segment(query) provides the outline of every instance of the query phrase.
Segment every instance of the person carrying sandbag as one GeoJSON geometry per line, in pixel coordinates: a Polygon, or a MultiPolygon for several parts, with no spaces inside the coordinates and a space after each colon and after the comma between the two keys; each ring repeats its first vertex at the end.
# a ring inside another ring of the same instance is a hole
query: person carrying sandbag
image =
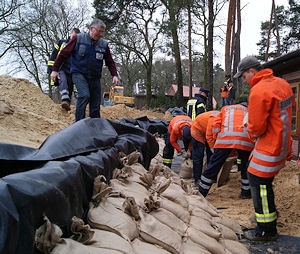
{"type": "Polygon", "coordinates": [[[193,177],[196,184],[197,184],[200,179],[201,174],[202,174],[204,155],[206,152],[206,158],[207,164],[212,154],[211,150],[208,143],[207,144],[206,135],[206,131],[210,117],[211,115],[215,115],[215,114],[220,111],[209,111],[198,115],[192,123],[191,128],[192,144],[192,148],[193,154],[192,152],[193,170],[193,177]]]}
{"type": "Polygon", "coordinates": [[[247,102],[243,102],[238,104],[224,106],[214,119],[213,126],[214,136],[216,139],[213,149],[213,154],[211,157],[206,170],[201,175],[199,186],[199,192],[205,197],[208,193],[213,183],[216,182],[218,174],[227,158],[229,156],[233,149],[235,149],[241,162],[238,166],[241,173],[241,191],[240,198],[251,198],[251,195],[249,183],[247,176],[248,159],[254,146],[254,141],[249,138],[246,126],[243,125],[244,118],[247,113],[247,102]]]}
{"type": "Polygon", "coordinates": [[[165,145],[163,149],[163,164],[171,168],[173,158],[174,154],[174,149],[176,149],[178,155],[188,159],[191,155],[192,146],[191,139],[191,133],[190,131],[192,120],[189,116],[183,115],[178,115],[173,118],[170,122],[168,128],[168,132],[164,135],[165,145]],[[177,141],[182,140],[184,145],[184,149],[183,150],[177,141]]]}

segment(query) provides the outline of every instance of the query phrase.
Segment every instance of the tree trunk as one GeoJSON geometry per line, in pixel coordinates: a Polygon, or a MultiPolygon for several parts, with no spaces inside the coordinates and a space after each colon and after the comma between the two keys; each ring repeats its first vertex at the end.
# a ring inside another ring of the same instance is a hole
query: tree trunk
{"type": "Polygon", "coordinates": [[[176,70],[176,77],[178,90],[177,91],[177,106],[180,107],[184,106],[183,89],[183,80],[182,71],[181,58],[179,42],[178,34],[177,30],[177,26],[176,13],[174,4],[176,4],[172,1],[170,1],[170,6],[168,6],[169,9],[170,27],[171,32],[173,41],[173,46],[175,62],[176,70]]]}
{"type": "Polygon", "coordinates": [[[232,47],[231,49],[232,44],[231,42],[232,38],[232,34],[234,34],[233,25],[235,22],[235,18],[234,20],[235,15],[236,5],[236,0],[230,0],[229,4],[227,22],[226,36],[225,49],[225,76],[231,74],[232,56],[232,47]]]}
{"type": "Polygon", "coordinates": [[[193,79],[192,74],[193,73],[192,66],[192,60],[191,37],[192,24],[191,21],[191,7],[189,3],[188,8],[188,51],[189,61],[188,65],[189,69],[189,98],[192,98],[193,94],[192,96],[193,79]]]}
{"type": "Polygon", "coordinates": [[[214,17],[213,4],[213,0],[208,0],[208,9],[209,13],[208,22],[208,34],[207,53],[207,75],[208,73],[207,79],[208,83],[208,87],[210,91],[208,99],[207,108],[207,110],[212,110],[212,101],[213,81],[213,35],[214,17]]]}

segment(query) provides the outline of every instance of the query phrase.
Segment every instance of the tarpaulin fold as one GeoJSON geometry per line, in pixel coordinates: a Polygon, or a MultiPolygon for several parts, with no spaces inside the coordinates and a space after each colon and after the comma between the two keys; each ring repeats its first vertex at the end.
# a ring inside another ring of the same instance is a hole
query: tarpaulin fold
{"type": "Polygon", "coordinates": [[[143,128],[124,123],[111,121],[106,119],[96,119],[86,118],[48,137],[38,149],[22,146],[0,143],[0,172],[1,176],[0,183],[0,253],[39,253],[34,246],[34,238],[35,230],[43,224],[43,215],[47,216],[49,220],[62,228],[64,236],[68,236],[72,217],[76,216],[83,219],[88,210],[88,205],[92,195],[94,178],[98,175],[104,175],[108,182],[112,176],[113,169],[121,166],[119,156],[120,151],[129,154],[134,151],[140,151],[139,161],[145,168],[149,167],[152,158],[158,153],[159,147],[154,135],[143,128]]]}

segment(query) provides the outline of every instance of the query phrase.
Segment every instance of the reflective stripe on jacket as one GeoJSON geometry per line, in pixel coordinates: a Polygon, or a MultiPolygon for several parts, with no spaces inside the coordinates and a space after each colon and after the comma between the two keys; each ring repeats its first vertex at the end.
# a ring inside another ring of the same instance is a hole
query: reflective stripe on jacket
{"type": "Polygon", "coordinates": [[[216,134],[216,140],[214,148],[234,148],[243,150],[248,151],[252,151],[254,146],[254,142],[249,138],[248,133],[247,127],[244,126],[243,123],[244,118],[247,113],[247,108],[241,104],[235,104],[233,105],[229,105],[222,107],[221,112],[217,114],[214,120],[212,127],[215,131],[220,131],[216,134]]]}
{"type": "Polygon", "coordinates": [[[200,114],[204,112],[206,112],[206,98],[203,96],[199,94],[195,94],[195,97],[188,100],[187,105],[187,115],[193,120],[200,114]]]}
{"type": "Polygon", "coordinates": [[[214,114],[219,111],[207,111],[209,112],[205,112],[197,116],[193,122],[192,121],[191,130],[191,136],[196,140],[204,144],[206,141],[206,132],[208,124],[209,119],[211,114],[214,114]]]}
{"type": "MultiPolygon", "coordinates": [[[[47,63],[47,73],[49,73],[50,74],[52,70],[52,65],[53,67],[56,58],[59,54],[60,52],[66,45],[69,40],[70,39],[60,39],[56,44],[55,42],[54,47],[47,63]]],[[[64,62],[64,69],[65,69],[69,70],[70,66],[70,61],[68,61],[66,62],[68,63],[64,62]]]]}
{"type": "Polygon", "coordinates": [[[257,176],[269,178],[275,176],[281,168],[285,166],[285,162],[291,151],[291,133],[292,109],[295,104],[295,99],[291,88],[288,82],[281,78],[274,76],[272,69],[265,69],[256,73],[252,78],[250,82],[251,90],[250,89],[248,112],[248,127],[249,135],[256,138],[255,147],[251,155],[251,160],[248,169],[249,172],[257,176]]]}
{"type": "Polygon", "coordinates": [[[216,131],[213,128],[213,123],[215,118],[219,113],[220,115],[220,111],[213,111],[216,113],[211,114],[208,120],[208,122],[206,132],[206,139],[208,144],[210,148],[213,148],[216,140],[216,134],[215,136],[216,131]]]}
{"type": "MultiPolygon", "coordinates": [[[[170,134],[170,142],[173,147],[178,151],[176,152],[181,152],[181,148],[179,144],[177,142],[178,138],[180,140],[182,140],[182,131],[185,126],[191,126],[192,120],[189,116],[183,115],[178,115],[180,116],[175,116],[170,122],[169,124],[168,131],[170,134]]],[[[192,145],[190,141],[189,148],[190,151],[192,149],[192,145]]]]}

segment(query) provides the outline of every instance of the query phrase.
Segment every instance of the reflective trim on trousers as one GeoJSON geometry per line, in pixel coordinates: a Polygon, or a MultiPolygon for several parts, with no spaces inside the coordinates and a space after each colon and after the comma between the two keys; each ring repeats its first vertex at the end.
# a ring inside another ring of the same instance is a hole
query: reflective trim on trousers
{"type": "Polygon", "coordinates": [[[263,228],[264,230],[268,230],[268,228],[276,228],[276,222],[277,216],[273,189],[272,184],[274,177],[268,178],[264,178],[258,177],[248,172],[248,177],[251,189],[251,193],[253,201],[255,212],[256,219],[259,227],[263,228]]]}
{"type": "Polygon", "coordinates": [[[248,179],[241,179],[241,185],[242,183],[241,189],[244,190],[248,190],[246,191],[250,190],[249,182],[248,179]]]}
{"type": "Polygon", "coordinates": [[[172,164],[172,159],[162,158],[163,165],[164,164],[172,164]]]}
{"type": "Polygon", "coordinates": [[[277,212],[272,212],[274,213],[262,214],[255,213],[256,218],[257,222],[262,223],[270,223],[276,220],[277,218],[277,212]]]}

